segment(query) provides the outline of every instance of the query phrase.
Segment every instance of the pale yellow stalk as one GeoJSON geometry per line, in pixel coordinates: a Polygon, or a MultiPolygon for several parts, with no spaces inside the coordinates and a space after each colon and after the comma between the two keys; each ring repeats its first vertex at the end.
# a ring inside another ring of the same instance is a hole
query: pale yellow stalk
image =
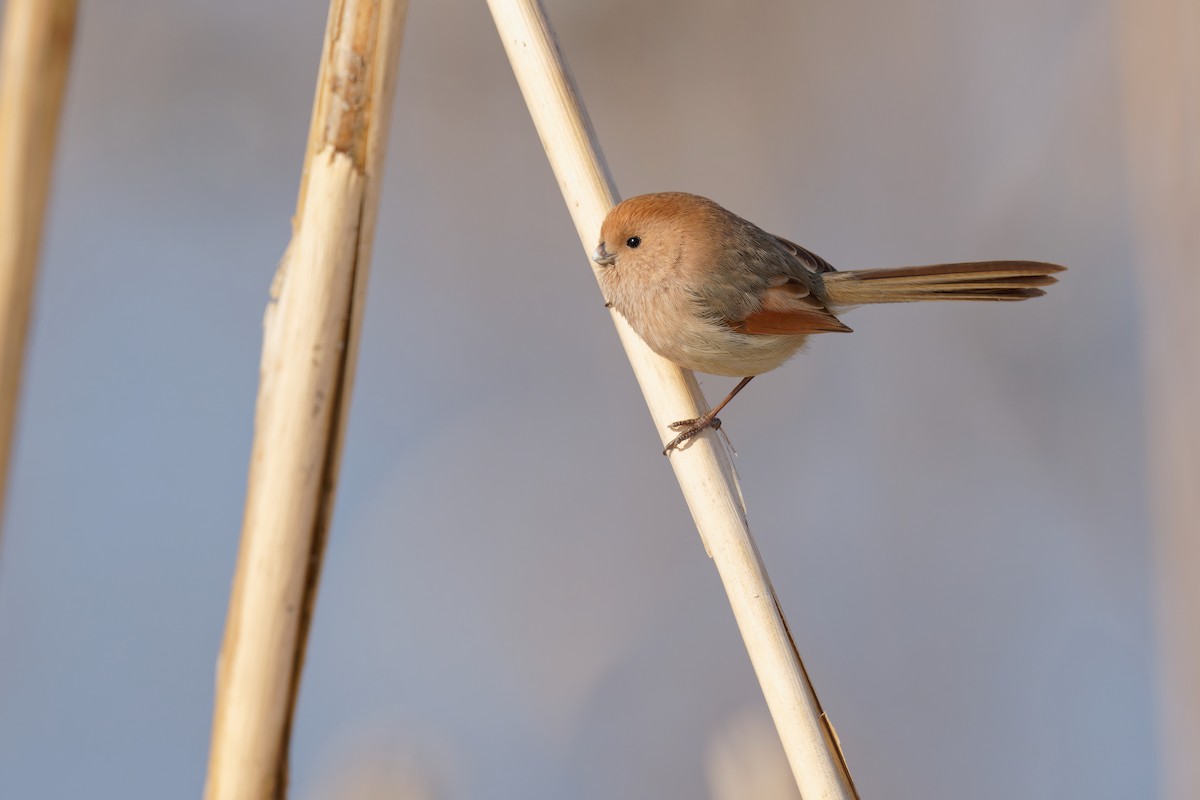
{"type": "MultiPolygon", "coordinates": [[[[856,794],[835,733],[821,707],[802,664],[761,559],[750,534],[732,466],[714,433],[707,433],[669,458],[704,544],[715,562],[798,786],[804,798],[855,798],[856,794]]],[[[595,247],[602,219],[618,198],[594,134],[541,4],[535,0],[488,0],[493,17],[586,254],[595,247]]],[[[652,353],[618,314],[613,320],[664,444],[675,435],[666,427],[672,421],[699,416],[707,407],[693,375],[652,353]]]]}
{"type": "Polygon", "coordinates": [[[206,795],[209,800],[258,800],[285,797],[289,737],[339,466],[341,445],[356,357],[398,58],[407,0],[332,0],[292,240],[279,266],[265,318],[259,389],[242,538],[219,665],[206,795]]]}

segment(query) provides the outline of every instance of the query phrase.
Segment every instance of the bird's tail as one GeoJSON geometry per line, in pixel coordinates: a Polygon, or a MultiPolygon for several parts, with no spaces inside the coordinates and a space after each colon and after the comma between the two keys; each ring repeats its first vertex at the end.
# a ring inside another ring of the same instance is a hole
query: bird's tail
{"type": "Polygon", "coordinates": [[[1065,270],[1062,266],[1047,263],[1027,261],[990,261],[925,266],[831,272],[822,274],[829,306],[843,307],[863,304],[950,300],[1016,301],[1044,295],[1043,287],[1058,282],[1052,274],[1065,270]]]}

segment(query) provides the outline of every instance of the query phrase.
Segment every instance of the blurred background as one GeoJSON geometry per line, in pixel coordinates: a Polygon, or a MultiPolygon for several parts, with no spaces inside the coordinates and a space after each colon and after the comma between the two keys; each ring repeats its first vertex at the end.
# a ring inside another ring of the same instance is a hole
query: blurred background
{"type": "MultiPolygon", "coordinates": [[[[545,0],[622,194],[681,189],[702,194],[847,268],[998,258],[1053,260],[1071,269],[1045,299],[1019,305],[872,307],[848,316],[854,335],[819,337],[789,367],[757,380],[725,416],[755,533],[800,649],[864,797],[1141,798],[1159,794],[1150,499],[1146,468],[1143,319],[1123,112],[1119,4],[1092,0],[766,2],[545,0]]],[[[795,790],[715,571],[696,536],[483,3],[411,1],[376,247],[340,487],[293,736],[293,798],[792,798],[795,790]]],[[[327,4],[113,0],[82,4],[27,362],[0,569],[0,797],[196,798],[204,784],[215,670],[240,532],[264,307],[275,266],[289,238],[327,4]]],[[[733,381],[704,378],[710,401],[733,381]]]]}

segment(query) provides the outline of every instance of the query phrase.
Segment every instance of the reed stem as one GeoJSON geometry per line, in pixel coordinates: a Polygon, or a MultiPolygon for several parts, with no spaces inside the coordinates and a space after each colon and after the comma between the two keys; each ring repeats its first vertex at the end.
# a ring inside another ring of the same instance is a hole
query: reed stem
{"type": "Polygon", "coordinates": [[[0,520],[3,514],[24,357],[57,134],[74,36],[77,0],[8,0],[5,12],[3,41],[0,45],[0,520]]]}
{"type": "Polygon", "coordinates": [[[277,271],[265,317],[255,429],[240,550],[219,664],[206,795],[207,800],[256,800],[285,797],[289,738],[339,468],[343,432],[353,378],[399,52],[407,6],[406,0],[332,0],[292,238],[277,271]]]}
{"type": "MultiPolygon", "coordinates": [[[[750,531],[730,459],[711,432],[699,436],[686,449],[672,453],[670,461],[708,553],[713,558],[802,796],[806,798],[853,798],[857,796],[833,727],[824,713],[803,666],[750,531]]],[[[594,132],[539,0],[488,0],[496,26],[587,256],[595,245],[601,223],[618,198],[594,132]]],[[[675,420],[699,417],[708,407],[692,374],[652,353],[618,314],[612,314],[616,328],[664,443],[674,436],[666,425],[675,420]]]]}

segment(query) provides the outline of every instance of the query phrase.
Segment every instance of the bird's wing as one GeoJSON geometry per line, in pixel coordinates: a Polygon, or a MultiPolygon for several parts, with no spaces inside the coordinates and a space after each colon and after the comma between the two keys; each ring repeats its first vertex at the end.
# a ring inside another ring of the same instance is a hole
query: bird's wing
{"type": "Polygon", "coordinates": [[[779,236],[771,234],[776,241],[780,245],[811,273],[816,274],[823,274],[837,271],[834,267],[821,257],[809,250],[791,241],[779,236]]]}
{"type": "Polygon", "coordinates": [[[835,268],[818,255],[785,238],[769,234],[788,256],[791,263],[783,269],[794,274],[780,274],[770,279],[766,288],[762,290],[760,307],[741,320],[728,322],[734,330],[742,333],[764,335],[803,335],[822,332],[851,332],[850,328],[843,324],[812,291],[814,279],[807,277],[836,272],[835,268]]]}
{"type": "Polygon", "coordinates": [[[851,332],[850,328],[846,326],[831,313],[818,298],[814,297],[807,282],[793,277],[779,276],[771,281],[771,285],[761,294],[761,307],[741,320],[727,320],[727,324],[734,330],[741,333],[764,335],[800,335],[823,332],[851,332]]]}

